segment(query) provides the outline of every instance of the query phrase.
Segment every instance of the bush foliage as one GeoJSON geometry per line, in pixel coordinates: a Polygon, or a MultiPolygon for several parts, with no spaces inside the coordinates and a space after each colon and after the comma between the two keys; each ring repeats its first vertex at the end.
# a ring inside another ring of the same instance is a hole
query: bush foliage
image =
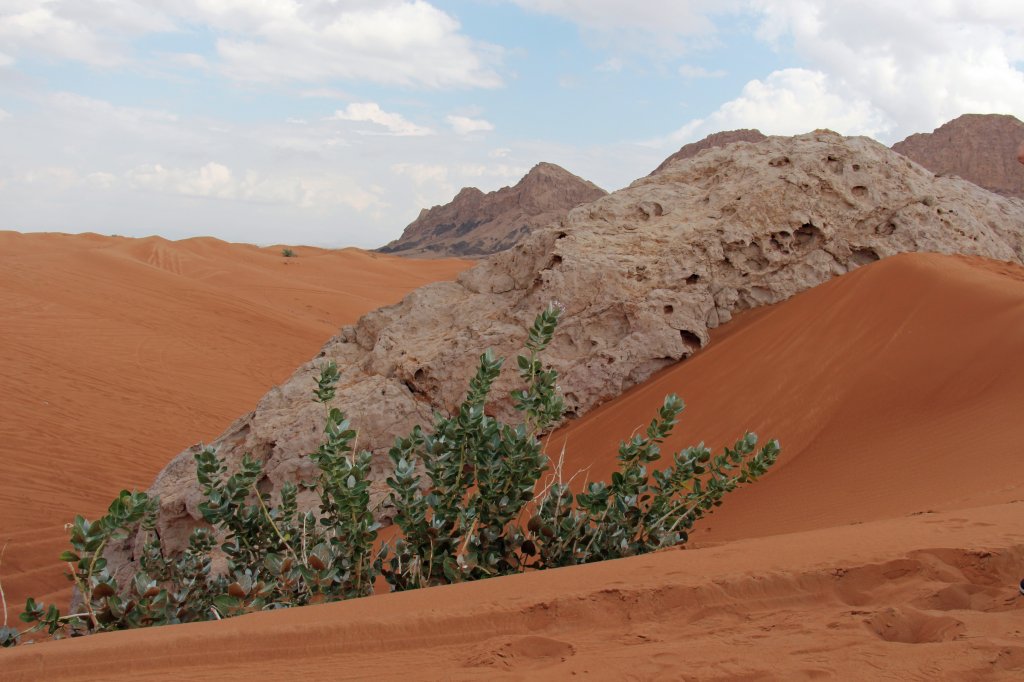
{"type": "Polygon", "coordinates": [[[195,454],[197,479],[206,500],[198,506],[207,525],[192,532],[187,549],[177,557],[166,557],[155,529],[159,501],[145,493],[122,491],[104,516],[92,522],[78,515],[70,527],[70,549],[61,555],[82,602],[75,613],[62,615],[56,606],[28,599],[20,619],[29,625],[25,632],[0,628],[0,643],[9,647],[29,632],[44,631],[54,637],[229,617],[255,611],[369,596],[381,580],[397,591],[630,556],[685,543],[692,526],[736,487],[756,480],[777,460],[780,444],[772,440],[758,451],[756,435],[748,433],[717,456],[702,444],[675,453],[665,469],[652,469],[683,408],[682,400],[670,394],[645,431],[619,444],[617,470],[609,482],[590,482],[576,493],[545,454],[541,438],[564,414],[555,371],[544,366],[540,357],[553,338],[560,311],[552,306],[536,317],[516,366],[523,387],[510,393],[521,423],[509,424],[485,413],[485,404],[505,362],[488,351],[482,355],[464,400],[452,414],[436,413],[430,431],[417,426],[389,450],[393,471],[386,481],[396,532],[393,542],[378,543],[379,524],[370,503],[370,451],[354,451],[356,434],[340,410],[330,407],[340,373],[333,361],[322,366],[313,398],[326,408],[323,442],[311,456],[320,472],[310,484],[320,496],[319,510],[298,511],[296,484],[285,483],[275,501],[256,487],[263,474],[261,464],[245,455],[237,472],[231,473],[212,447],[195,454]],[[138,572],[123,586],[108,572],[104,549],[135,534],[141,535],[138,572]],[[227,570],[217,573],[211,569],[214,555],[223,555],[227,570]]]}

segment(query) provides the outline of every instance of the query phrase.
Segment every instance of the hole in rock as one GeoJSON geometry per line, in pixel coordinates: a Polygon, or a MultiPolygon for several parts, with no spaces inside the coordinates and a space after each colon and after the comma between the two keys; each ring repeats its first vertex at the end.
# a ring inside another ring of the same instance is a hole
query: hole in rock
{"type": "Polygon", "coordinates": [[[674,307],[670,304],[666,304],[663,309],[665,314],[670,314],[674,312],[674,307]]]}
{"type": "Polygon", "coordinates": [[[686,284],[695,284],[700,281],[700,276],[697,274],[692,274],[686,278],[686,284]]]}
{"type": "Polygon", "coordinates": [[[853,187],[851,191],[855,196],[859,197],[863,197],[867,195],[868,191],[865,186],[858,185],[853,187]]]}
{"type": "Polygon", "coordinates": [[[880,258],[879,254],[872,248],[867,247],[863,248],[854,249],[851,254],[851,262],[857,266],[862,266],[872,262],[878,261],[880,258]]]}
{"type": "Polygon", "coordinates": [[[656,202],[643,202],[637,206],[637,215],[640,219],[645,221],[655,217],[659,217],[663,215],[663,208],[661,204],[656,202]]]}
{"type": "Polygon", "coordinates": [[[803,224],[799,229],[795,231],[794,235],[797,245],[804,246],[816,242],[821,235],[821,230],[811,222],[803,224]]]}
{"type": "Polygon", "coordinates": [[[684,345],[695,351],[701,348],[701,344],[700,337],[692,331],[686,330],[680,330],[680,335],[684,345]]]}

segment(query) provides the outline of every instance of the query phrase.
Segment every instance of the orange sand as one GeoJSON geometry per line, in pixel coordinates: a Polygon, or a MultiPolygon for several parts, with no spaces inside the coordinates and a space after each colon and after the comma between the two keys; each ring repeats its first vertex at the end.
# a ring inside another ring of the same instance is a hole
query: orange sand
{"type": "Polygon", "coordinates": [[[0,667],[9,681],[51,679],[102,680],[519,680],[587,678],[614,680],[700,680],[905,679],[938,680],[1019,679],[1024,668],[1024,609],[1013,584],[1024,563],[1024,504],[971,509],[969,514],[946,513],[888,520],[784,536],[749,539],[698,551],[669,551],[623,560],[305,608],[255,614],[229,620],[122,632],[0,651],[0,667]]]}
{"type": "Polygon", "coordinates": [[[736,440],[745,429],[781,440],[784,453],[766,481],[736,492],[712,518],[705,519],[694,540],[719,541],[830,527],[933,510],[958,509],[1024,498],[1024,268],[975,258],[912,254],[886,259],[797,296],[782,304],[749,312],[717,331],[709,347],[555,434],[549,451],[567,444],[566,473],[590,466],[590,478],[607,478],[615,464],[613,444],[649,422],[666,393],[676,392],[688,405],[664,452],[674,451],[701,440],[716,448],[736,440]]]}
{"type": "Polygon", "coordinates": [[[280,246],[263,248],[203,238],[173,242],[157,237],[138,239],[85,235],[0,233],[0,463],[0,545],[10,540],[0,573],[8,599],[19,612],[27,595],[45,596],[68,585],[54,559],[66,545],[62,526],[77,513],[96,516],[122,487],[146,489],[158,471],[178,452],[196,441],[212,439],[315,352],[341,325],[353,322],[363,313],[397,301],[412,288],[433,281],[452,278],[471,263],[457,260],[416,261],[351,249],[333,250],[293,246],[297,258],[282,258],[280,246]]]}
{"type": "Polygon", "coordinates": [[[12,680],[71,675],[77,678],[272,679],[563,679],[579,673],[602,679],[1019,679],[1024,673],[1024,601],[1015,585],[1024,573],[1024,419],[1024,268],[965,258],[915,255],[889,258],[770,308],[747,313],[717,333],[712,346],[556,434],[551,450],[568,435],[567,469],[589,464],[592,478],[611,471],[616,441],[650,418],[665,392],[676,391],[690,404],[672,446],[702,438],[717,445],[747,428],[782,439],[784,456],[765,480],[731,497],[723,509],[705,521],[690,548],[614,562],[207,623],[105,635],[0,652],[0,666],[12,680]]]}

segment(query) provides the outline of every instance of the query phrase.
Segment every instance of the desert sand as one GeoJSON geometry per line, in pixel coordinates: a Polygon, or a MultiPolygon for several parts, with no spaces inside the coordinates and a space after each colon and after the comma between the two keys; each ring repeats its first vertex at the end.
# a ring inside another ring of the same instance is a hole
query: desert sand
{"type": "Polygon", "coordinates": [[[63,526],[77,513],[92,517],[102,512],[120,488],[146,489],[173,453],[192,443],[214,437],[317,350],[343,324],[354,322],[362,313],[395,302],[412,289],[429,282],[452,278],[471,263],[455,260],[413,261],[354,249],[332,250],[292,246],[296,258],[282,258],[282,246],[261,248],[204,237],[174,242],[157,237],[138,239],[83,235],[0,233],[0,415],[0,545],[9,541],[0,575],[13,613],[23,607],[26,595],[65,599],[69,591],[55,558],[66,544],[63,526]]]}
{"type": "Polygon", "coordinates": [[[552,452],[566,445],[566,473],[590,467],[590,479],[609,477],[614,460],[613,444],[650,420],[666,393],[677,393],[688,405],[665,449],[673,451],[702,440],[715,449],[733,442],[746,430],[782,441],[783,455],[767,479],[737,493],[696,533],[695,540],[719,541],[832,527],[931,511],[960,509],[1024,498],[1024,422],[1019,418],[1024,402],[1024,267],[976,258],[905,253],[830,281],[781,304],[749,311],[713,334],[713,343],[687,361],[674,366],[552,436],[552,452]]]}
{"type": "Polygon", "coordinates": [[[1024,268],[976,258],[917,254],[885,258],[776,305],[743,314],[714,332],[711,345],[551,436],[550,452],[566,447],[565,471],[588,466],[590,478],[605,476],[614,466],[615,443],[646,422],[666,392],[678,392],[689,405],[667,450],[702,439],[718,447],[748,429],[782,440],[784,456],[764,480],[731,496],[696,532],[689,548],[613,562],[233,619],[26,646],[0,654],[5,675],[16,680],[73,674],[77,679],[209,678],[562,679],[576,674],[608,679],[807,679],[1017,679],[1024,671],[1024,629],[1016,583],[1024,574],[1024,460],[1021,456],[1024,402],[1024,268]]]}

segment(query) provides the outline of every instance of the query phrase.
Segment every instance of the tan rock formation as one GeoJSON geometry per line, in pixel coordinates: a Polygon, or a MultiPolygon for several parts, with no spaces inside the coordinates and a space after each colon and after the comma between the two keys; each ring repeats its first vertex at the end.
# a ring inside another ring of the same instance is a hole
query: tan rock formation
{"type": "Polygon", "coordinates": [[[1017,151],[1024,143],[1024,123],[1012,115],[984,114],[965,114],[941,126],[931,133],[915,134],[893,145],[893,149],[937,174],[959,176],[989,190],[1003,195],[1024,198],[1024,168],[1017,161],[1017,151]]]}
{"type": "MultiPolygon", "coordinates": [[[[308,456],[320,437],[323,413],[310,400],[318,363],[333,358],[343,371],[336,402],[360,429],[359,444],[383,454],[394,438],[417,423],[428,423],[432,409],[448,410],[460,400],[478,356],[487,346],[506,356],[520,350],[526,326],[543,306],[557,300],[566,311],[547,358],[558,371],[570,416],[582,414],[706,345],[709,329],[728,321],[735,312],[779,301],[874,260],[902,252],[921,251],[973,254],[1019,263],[1024,261],[1024,201],[1002,198],[961,179],[936,176],[873,140],[818,131],[795,137],[773,137],[759,143],[709,150],[573,211],[557,225],[530,235],[514,248],[488,258],[453,282],[430,284],[411,293],[401,303],[369,313],[326,343],[318,357],[300,368],[214,442],[232,467],[248,451],[265,463],[265,489],[276,489],[282,482],[313,475],[308,456]]],[[[199,517],[192,448],[179,454],[160,475],[151,489],[162,497],[160,530],[167,549],[179,550],[199,517]]],[[[496,394],[502,396],[512,380],[504,376],[496,394]]],[[[510,411],[506,403],[491,406],[497,414],[510,411]]],[[[124,568],[125,554],[113,559],[124,568]]]]}
{"type": "Polygon", "coordinates": [[[604,190],[554,164],[539,163],[515,185],[486,194],[473,187],[463,188],[450,203],[423,210],[415,221],[407,227],[400,238],[379,249],[382,252],[403,255],[437,257],[442,256],[477,257],[494,253],[511,247],[534,230],[562,218],[570,209],[606,195],[604,190]]]}
{"type": "Polygon", "coordinates": [[[763,141],[767,137],[757,129],[739,129],[730,131],[724,131],[711,134],[697,142],[686,144],[673,154],[665,159],[650,175],[658,173],[674,162],[690,158],[707,149],[724,146],[737,142],[749,142],[753,143],[763,141]]]}

